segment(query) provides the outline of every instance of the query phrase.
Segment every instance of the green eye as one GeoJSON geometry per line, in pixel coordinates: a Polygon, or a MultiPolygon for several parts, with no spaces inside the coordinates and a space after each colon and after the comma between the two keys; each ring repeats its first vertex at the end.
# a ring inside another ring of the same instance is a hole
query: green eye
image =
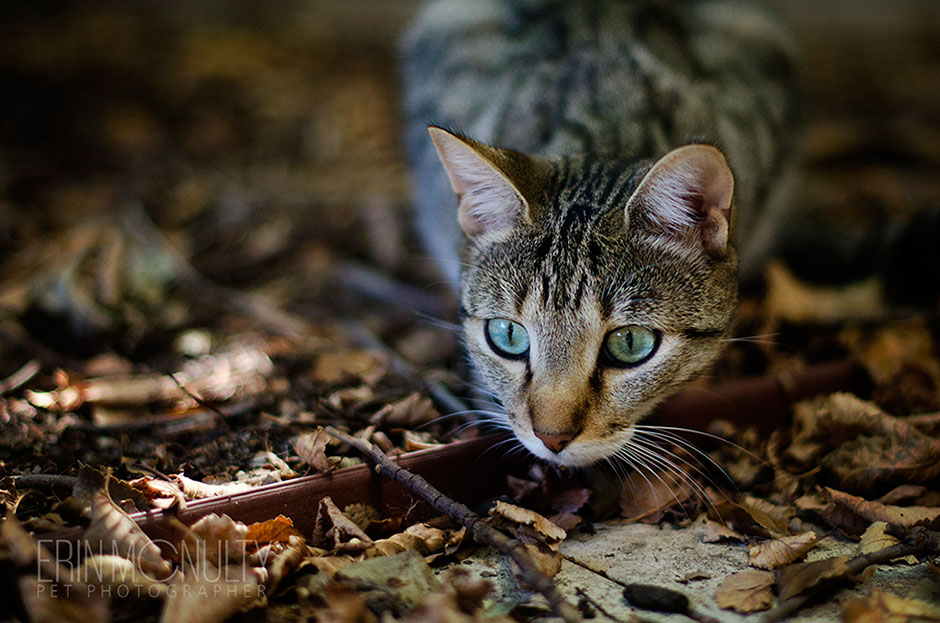
{"type": "Polygon", "coordinates": [[[658,347],[659,339],[659,334],[649,329],[638,326],[625,326],[611,332],[605,337],[604,349],[607,356],[615,365],[624,366],[631,366],[639,364],[650,358],[658,347]]]}
{"type": "Polygon", "coordinates": [[[529,350],[529,337],[525,328],[519,323],[503,318],[487,319],[486,326],[486,335],[489,345],[497,354],[509,358],[523,358],[529,350]]]}

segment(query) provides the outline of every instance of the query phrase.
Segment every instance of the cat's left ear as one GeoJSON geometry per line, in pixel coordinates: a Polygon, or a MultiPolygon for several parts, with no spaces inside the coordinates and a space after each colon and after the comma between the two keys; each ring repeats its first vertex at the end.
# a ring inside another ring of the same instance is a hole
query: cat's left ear
{"type": "Polygon", "coordinates": [[[495,241],[520,222],[530,222],[532,217],[530,205],[523,190],[532,185],[532,180],[537,174],[538,166],[534,160],[518,152],[495,148],[431,125],[428,131],[455,192],[459,196],[458,219],[462,230],[470,237],[484,236],[495,241]]]}
{"type": "Polygon", "coordinates": [[[627,222],[644,215],[651,225],[664,233],[685,239],[690,238],[699,240],[706,254],[712,257],[723,257],[728,250],[732,221],[733,176],[722,153],[712,145],[694,144],[672,150],[655,163],[638,186],[626,209],[627,222]]]}

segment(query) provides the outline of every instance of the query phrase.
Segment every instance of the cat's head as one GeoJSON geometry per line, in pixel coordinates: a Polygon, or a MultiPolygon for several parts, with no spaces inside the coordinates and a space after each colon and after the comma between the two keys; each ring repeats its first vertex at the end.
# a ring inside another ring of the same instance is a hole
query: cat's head
{"type": "Polygon", "coordinates": [[[581,160],[551,161],[491,147],[432,126],[429,131],[458,198],[458,218],[465,235],[461,295],[466,345],[477,374],[502,403],[517,438],[535,455],[560,465],[585,465],[617,455],[633,435],[633,425],[661,401],[701,373],[717,355],[733,318],[737,294],[736,257],[733,246],[732,175],[722,154],[713,146],[697,144],[677,148],[654,163],[581,160]]]}

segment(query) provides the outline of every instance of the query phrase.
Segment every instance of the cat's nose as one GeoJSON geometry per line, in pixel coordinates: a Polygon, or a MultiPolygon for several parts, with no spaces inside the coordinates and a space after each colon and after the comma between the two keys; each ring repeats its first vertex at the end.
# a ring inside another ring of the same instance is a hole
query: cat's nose
{"type": "Polygon", "coordinates": [[[559,452],[563,449],[578,435],[580,431],[558,433],[554,434],[542,433],[536,430],[533,430],[534,435],[544,444],[546,448],[555,453],[559,452]]]}

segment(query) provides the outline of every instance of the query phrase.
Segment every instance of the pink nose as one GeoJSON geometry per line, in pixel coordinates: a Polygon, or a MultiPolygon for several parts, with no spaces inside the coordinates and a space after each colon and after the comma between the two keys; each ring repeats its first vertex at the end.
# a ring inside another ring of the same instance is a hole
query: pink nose
{"type": "Polygon", "coordinates": [[[577,435],[581,431],[576,431],[571,433],[565,432],[564,433],[552,434],[543,433],[533,430],[535,436],[542,441],[546,448],[555,453],[559,452],[569,444],[577,435]]]}

